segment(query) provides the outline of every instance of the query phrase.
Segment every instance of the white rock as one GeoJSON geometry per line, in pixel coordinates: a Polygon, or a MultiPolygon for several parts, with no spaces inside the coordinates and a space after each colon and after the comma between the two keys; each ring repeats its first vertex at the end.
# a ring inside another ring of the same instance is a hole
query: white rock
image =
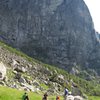
{"type": "Polygon", "coordinates": [[[4,78],[6,75],[6,66],[2,63],[4,62],[0,62],[0,80],[4,79],[4,78]]]}
{"type": "Polygon", "coordinates": [[[79,96],[74,96],[74,100],[83,100],[83,98],[79,96]]]}
{"type": "Polygon", "coordinates": [[[19,63],[15,60],[13,59],[12,65],[15,66],[15,65],[19,65],[19,63]]]}
{"type": "Polygon", "coordinates": [[[67,100],[74,100],[74,96],[70,95],[68,95],[67,98],[67,100]]]}

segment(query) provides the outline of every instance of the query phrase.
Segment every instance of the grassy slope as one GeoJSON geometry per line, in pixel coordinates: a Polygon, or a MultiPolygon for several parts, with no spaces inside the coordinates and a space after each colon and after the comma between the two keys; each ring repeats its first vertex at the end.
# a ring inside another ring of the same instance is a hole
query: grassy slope
{"type": "MultiPolygon", "coordinates": [[[[19,91],[15,89],[13,89],[6,87],[0,87],[0,100],[22,100],[22,96],[24,93],[24,91],[19,91]]],[[[38,94],[34,93],[28,93],[29,95],[30,100],[41,100],[42,96],[38,94]]]]}
{"type": "MultiPolygon", "coordinates": [[[[65,71],[61,69],[59,69],[55,67],[45,64],[44,64],[41,62],[30,57],[29,57],[23,53],[18,51],[15,49],[14,49],[7,45],[1,42],[0,41],[0,46],[1,46],[7,50],[13,53],[15,53],[15,54],[20,56],[28,60],[29,61],[31,61],[34,65],[34,63],[38,63],[45,67],[47,67],[51,70],[53,70],[51,71],[58,70],[56,71],[60,74],[62,74],[68,78],[66,79],[73,79],[76,84],[77,82],[77,84],[81,89],[82,91],[89,95],[94,95],[94,93],[95,91],[99,91],[99,92],[95,93],[95,94],[100,93],[100,92],[99,90],[100,90],[100,85],[97,85],[97,86],[92,83],[93,82],[88,82],[84,80],[79,78],[72,75],[70,75],[65,71]]],[[[49,87],[44,87],[47,88],[49,87]]],[[[10,100],[9,98],[8,100],[10,100]]],[[[14,100],[16,100],[15,98],[14,100]]],[[[69,88],[70,90],[70,87],[69,88]]]]}

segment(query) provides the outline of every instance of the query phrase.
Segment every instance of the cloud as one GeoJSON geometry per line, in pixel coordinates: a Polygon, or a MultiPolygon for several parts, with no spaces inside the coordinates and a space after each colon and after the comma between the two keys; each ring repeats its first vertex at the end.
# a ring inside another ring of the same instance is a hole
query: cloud
{"type": "Polygon", "coordinates": [[[100,8],[100,0],[84,0],[89,9],[90,12],[94,23],[94,28],[95,26],[96,31],[100,32],[100,12],[99,14],[100,10],[99,12],[100,8]]]}

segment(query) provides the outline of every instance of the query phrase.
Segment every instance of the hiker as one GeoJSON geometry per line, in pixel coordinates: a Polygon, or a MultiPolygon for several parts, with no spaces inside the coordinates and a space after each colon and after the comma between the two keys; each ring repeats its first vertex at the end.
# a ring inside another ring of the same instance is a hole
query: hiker
{"type": "Polygon", "coordinates": [[[67,100],[68,93],[68,89],[66,88],[65,87],[64,96],[64,100],[67,100]]]}
{"type": "Polygon", "coordinates": [[[60,97],[58,96],[57,95],[56,100],[60,100],[60,97]]]}
{"type": "Polygon", "coordinates": [[[28,94],[25,92],[23,96],[22,100],[29,100],[28,94]]]}
{"type": "Polygon", "coordinates": [[[47,92],[46,92],[43,97],[42,100],[47,100],[48,95],[47,92]]]}

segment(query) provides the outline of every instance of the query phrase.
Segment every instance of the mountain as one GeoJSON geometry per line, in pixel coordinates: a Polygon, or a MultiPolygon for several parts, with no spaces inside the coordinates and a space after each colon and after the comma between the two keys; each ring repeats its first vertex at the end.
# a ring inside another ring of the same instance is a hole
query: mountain
{"type": "Polygon", "coordinates": [[[96,34],[91,16],[87,7],[83,0],[0,0],[0,39],[14,47],[22,51],[32,57],[34,57],[46,63],[57,66],[64,69],[69,71],[69,72],[73,71],[73,67],[77,70],[88,70],[88,73],[92,72],[96,76],[100,75],[100,48],[100,44],[97,39],[96,34]]]}

